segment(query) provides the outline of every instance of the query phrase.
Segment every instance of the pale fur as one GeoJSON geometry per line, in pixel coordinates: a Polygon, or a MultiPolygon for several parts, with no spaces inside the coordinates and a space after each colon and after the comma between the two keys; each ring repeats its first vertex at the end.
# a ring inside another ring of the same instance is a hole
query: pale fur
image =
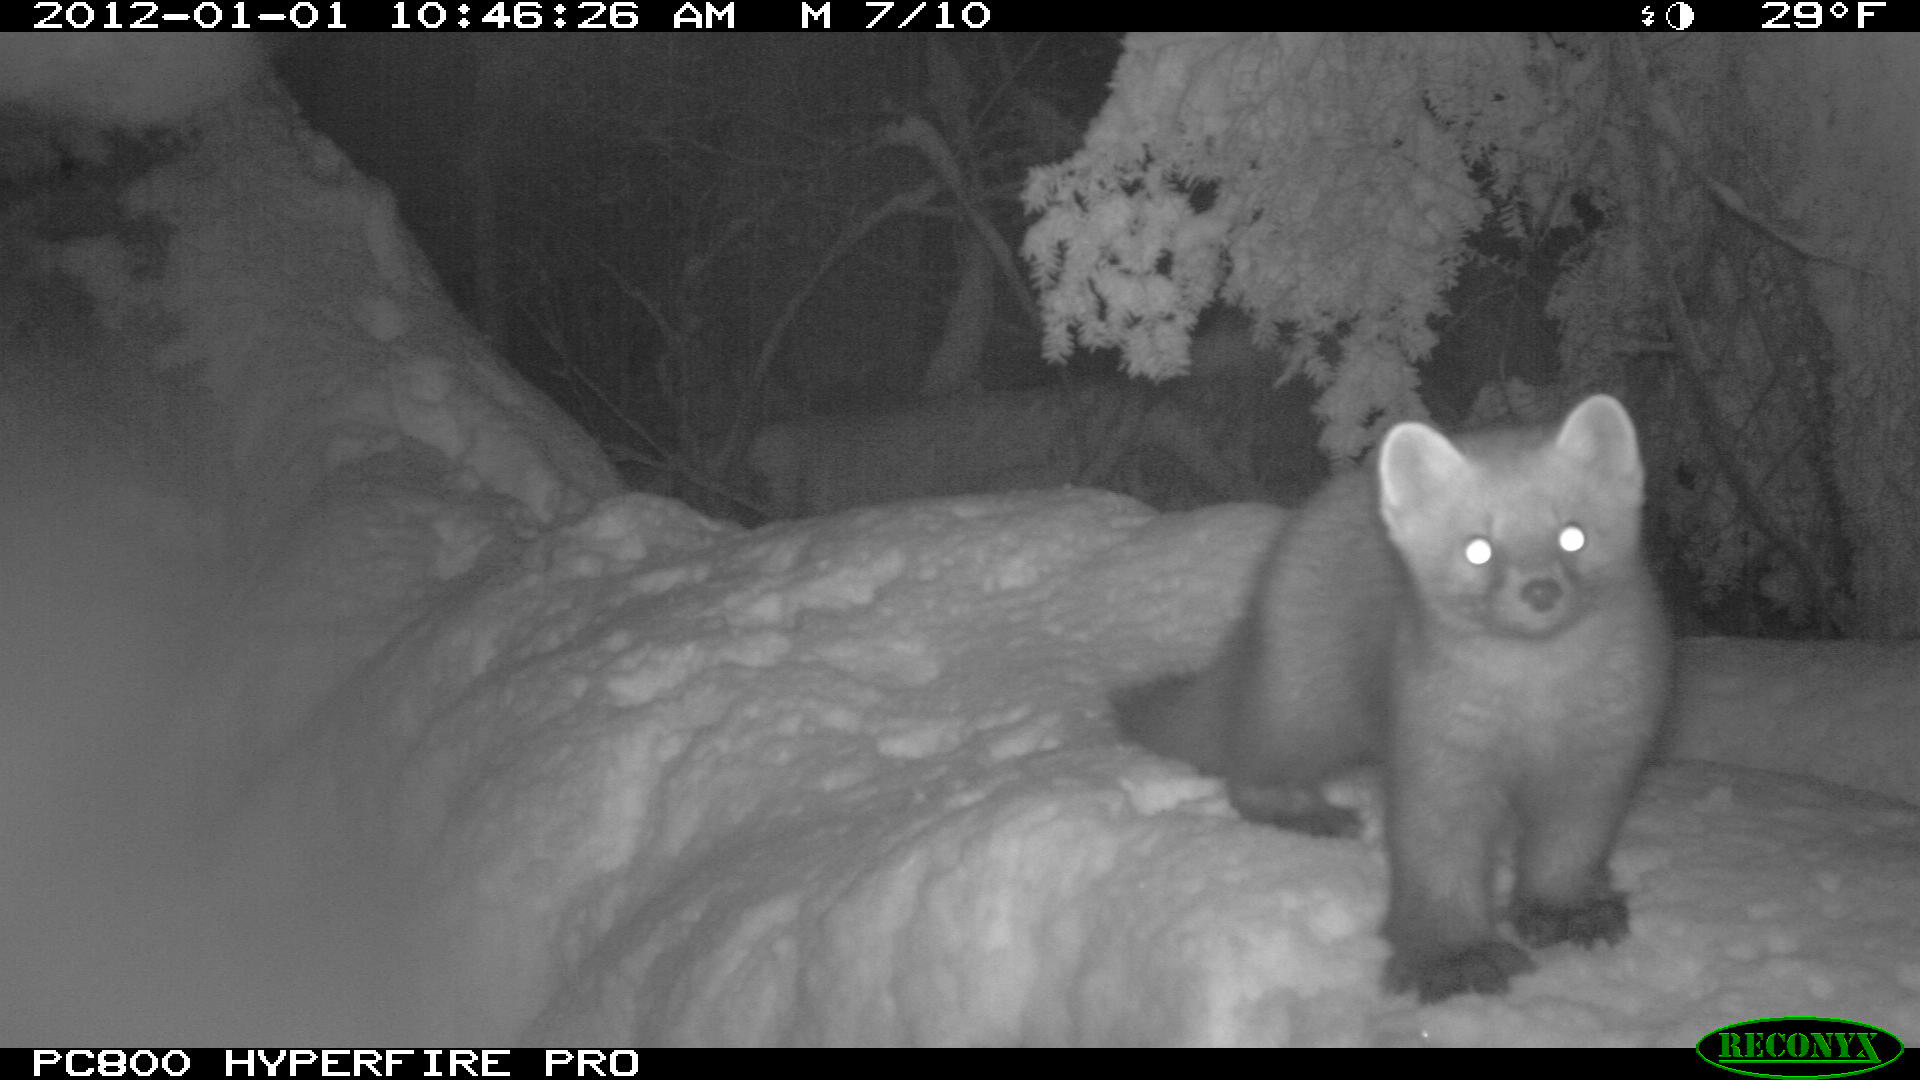
{"type": "Polygon", "coordinates": [[[1115,701],[1121,727],[1136,741],[1226,778],[1230,801],[1245,817],[1318,834],[1345,835],[1358,831],[1353,814],[1324,801],[1322,782],[1355,764],[1385,761],[1391,894],[1385,934],[1393,948],[1386,985],[1434,1000],[1462,991],[1498,992],[1533,962],[1498,934],[1492,875],[1500,844],[1514,836],[1516,882],[1509,918],[1526,943],[1615,941],[1628,929],[1624,898],[1611,888],[1606,863],[1671,696],[1672,640],[1638,545],[1643,480],[1632,423],[1617,400],[1599,395],[1580,404],[1557,429],[1500,431],[1449,439],[1423,424],[1401,424],[1388,434],[1375,465],[1338,478],[1291,516],[1267,555],[1246,610],[1210,667],[1123,693],[1115,701]],[[1491,542],[1492,560],[1476,567],[1463,554],[1474,536],[1491,542]],[[1557,545],[1565,526],[1578,525],[1586,546],[1569,554],[1557,545]]]}

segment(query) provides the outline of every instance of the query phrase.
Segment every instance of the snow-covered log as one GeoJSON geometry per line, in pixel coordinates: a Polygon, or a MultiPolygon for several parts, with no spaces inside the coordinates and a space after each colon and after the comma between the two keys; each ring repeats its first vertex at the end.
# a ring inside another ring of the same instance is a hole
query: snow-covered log
{"type": "Polygon", "coordinates": [[[1667,755],[1812,776],[1920,804],[1920,642],[1778,641],[1703,637],[1683,642],[1678,718],[1667,755]]]}

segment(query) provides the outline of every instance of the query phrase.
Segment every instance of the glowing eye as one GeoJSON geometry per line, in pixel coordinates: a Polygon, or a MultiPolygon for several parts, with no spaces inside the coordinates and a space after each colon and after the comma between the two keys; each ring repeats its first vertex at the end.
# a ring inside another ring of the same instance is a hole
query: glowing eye
{"type": "Polygon", "coordinates": [[[1466,543],[1464,550],[1465,557],[1470,564],[1480,566],[1487,564],[1491,559],[1493,552],[1490,542],[1484,538],[1476,537],[1466,543]]]}
{"type": "Polygon", "coordinates": [[[1586,537],[1584,532],[1579,526],[1570,524],[1562,529],[1558,537],[1558,542],[1562,551],[1572,553],[1580,550],[1586,545],[1586,537]]]}

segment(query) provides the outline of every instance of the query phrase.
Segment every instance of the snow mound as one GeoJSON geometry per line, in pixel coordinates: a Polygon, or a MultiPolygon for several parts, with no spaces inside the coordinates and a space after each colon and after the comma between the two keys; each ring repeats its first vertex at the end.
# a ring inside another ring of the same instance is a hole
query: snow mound
{"type": "MultiPolygon", "coordinates": [[[[1509,995],[1424,1006],[1380,993],[1385,865],[1380,843],[1310,839],[1238,821],[1215,782],[1119,742],[1105,714],[1108,688],[1202,654],[1221,634],[1277,514],[1246,506],[1156,518],[1126,500],[1089,492],[911,503],[740,534],[662,500],[628,495],[529,547],[517,568],[427,618],[314,727],[328,735],[290,789],[314,794],[275,811],[304,830],[386,853],[421,886],[422,966],[434,1035],[569,1044],[1687,1045],[1717,1025],[1758,1015],[1816,1011],[1912,1031],[1920,810],[1813,780],[1696,764],[1657,769],[1631,818],[1614,870],[1632,896],[1634,933],[1617,948],[1545,950],[1509,995]]],[[[1376,819],[1377,796],[1361,778],[1361,806],[1376,819]]]]}

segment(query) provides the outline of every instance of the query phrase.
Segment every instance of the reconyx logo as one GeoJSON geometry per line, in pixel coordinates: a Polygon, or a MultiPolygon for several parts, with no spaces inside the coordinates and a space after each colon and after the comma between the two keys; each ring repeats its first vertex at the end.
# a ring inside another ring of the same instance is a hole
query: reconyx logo
{"type": "Polygon", "coordinates": [[[1807,1016],[1765,1017],[1728,1025],[1707,1034],[1696,1045],[1696,1050],[1706,1061],[1728,1071],[1751,1076],[1797,1080],[1851,1076],[1873,1071],[1891,1063],[1903,1053],[1903,1045],[1897,1037],[1877,1027],[1841,1018],[1807,1016]]]}

